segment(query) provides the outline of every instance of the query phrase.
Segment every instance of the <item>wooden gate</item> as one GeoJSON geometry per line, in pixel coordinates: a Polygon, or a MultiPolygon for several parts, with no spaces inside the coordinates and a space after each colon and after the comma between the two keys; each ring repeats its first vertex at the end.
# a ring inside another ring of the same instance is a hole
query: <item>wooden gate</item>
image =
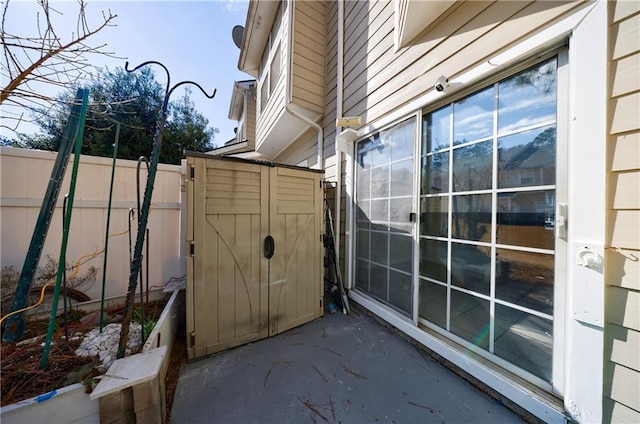
{"type": "Polygon", "coordinates": [[[322,316],[322,183],[323,173],[319,171],[197,154],[187,154],[187,294],[187,343],[189,360],[276,334],[322,316]]]}

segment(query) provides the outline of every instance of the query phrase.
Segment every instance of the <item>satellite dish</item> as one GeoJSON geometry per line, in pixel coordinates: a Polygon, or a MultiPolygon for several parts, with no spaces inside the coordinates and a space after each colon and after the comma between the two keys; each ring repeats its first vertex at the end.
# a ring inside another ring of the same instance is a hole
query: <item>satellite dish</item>
{"type": "Polygon", "coordinates": [[[240,25],[236,25],[232,30],[232,38],[235,45],[239,48],[241,48],[244,30],[244,27],[240,25]]]}

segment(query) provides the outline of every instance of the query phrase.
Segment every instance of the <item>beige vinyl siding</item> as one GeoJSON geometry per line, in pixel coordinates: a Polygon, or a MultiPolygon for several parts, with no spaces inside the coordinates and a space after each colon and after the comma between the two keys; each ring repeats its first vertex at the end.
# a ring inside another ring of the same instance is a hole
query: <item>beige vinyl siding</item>
{"type": "Polygon", "coordinates": [[[322,112],[324,107],[325,65],[326,11],[326,5],[324,1],[315,2],[306,1],[294,3],[294,19],[292,56],[292,102],[315,112],[322,112]]]}
{"type": "MultiPolygon", "coordinates": [[[[284,19],[282,23],[280,29],[283,35],[279,37],[281,65],[281,72],[275,87],[272,91],[263,111],[259,105],[256,120],[256,145],[259,145],[268,135],[278,119],[285,110],[286,93],[287,69],[288,53],[287,44],[288,20],[284,19]]],[[[256,104],[261,105],[262,101],[260,97],[262,95],[261,84],[258,89],[259,97],[256,104]]],[[[270,76],[265,77],[260,76],[262,83],[266,83],[270,76]]],[[[277,48],[279,44],[274,44],[273,51],[277,48]]],[[[264,73],[271,67],[266,66],[264,73]]]]}
{"type": "Polygon", "coordinates": [[[315,166],[317,159],[317,130],[311,127],[306,131],[292,143],[288,146],[279,154],[274,158],[274,162],[279,163],[293,165],[297,165],[304,161],[308,161],[306,166],[315,166]]]}
{"type": "Polygon", "coordinates": [[[609,2],[609,69],[611,77],[609,92],[609,134],[607,146],[609,176],[608,180],[607,237],[605,280],[607,284],[605,340],[604,413],[604,422],[640,422],[640,332],[640,263],[637,259],[640,255],[640,116],[640,13],[640,2],[609,2]]]}
{"type": "MultiPolygon", "coordinates": [[[[247,140],[251,143],[251,145],[255,146],[256,134],[256,101],[253,96],[253,92],[248,94],[249,98],[247,100],[247,107],[245,119],[246,132],[246,136],[247,140]]],[[[256,90],[255,86],[252,90],[256,90]]]]}
{"type": "MultiPolygon", "coordinates": [[[[353,43],[354,52],[347,43],[347,69],[353,68],[353,73],[347,77],[345,92],[345,113],[362,116],[364,121],[371,122],[377,119],[429,90],[438,76],[445,75],[452,77],[477,64],[504,48],[528,37],[533,32],[556,21],[576,7],[580,2],[559,3],[555,2],[466,2],[447,18],[439,23],[409,47],[394,53],[392,32],[387,27],[378,35],[378,30],[393,18],[393,3],[380,3],[357,2],[348,4],[353,8],[367,8],[371,4],[372,16],[376,14],[378,6],[384,8],[369,27],[363,22],[364,31],[360,33],[361,40],[353,43]],[[350,61],[363,41],[366,46],[366,61],[353,65],[350,61]]],[[[352,16],[360,16],[358,12],[352,11],[352,16]]]]}
{"type": "MultiPolygon", "coordinates": [[[[326,181],[336,182],[338,173],[340,171],[342,183],[339,220],[341,231],[337,234],[339,247],[339,260],[343,281],[346,281],[345,252],[345,233],[347,216],[346,211],[346,197],[347,189],[345,184],[347,180],[345,173],[347,156],[342,154],[342,164],[337,163],[338,156],[335,150],[335,139],[338,130],[335,125],[337,114],[337,52],[338,40],[337,36],[338,26],[338,13],[337,2],[330,2],[327,13],[327,23],[328,33],[333,35],[327,42],[327,56],[328,60],[326,73],[328,81],[326,85],[324,126],[325,130],[325,146],[324,150],[326,167],[325,177],[326,181]]],[[[338,215],[335,210],[336,189],[329,189],[326,194],[334,217],[337,221],[338,215]]],[[[350,34],[347,30],[345,35],[350,34]]]]}
{"type": "Polygon", "coordinates": [[[256,145],[259,145],[266,137],[269,133],[281,114],[285,112],[285,73],[283,69],[283,72],[279,79],[275,89],[271,95],[264,111],[258,112],[256,124],[256,145]]]}
{"type": "Polygon", "coordinates": [[[271,46],[270,58],[272,58],[276,49],[280,46],[280,74],[275,86],[272,90],[266,90],[271,93],[265,105],[261,97],[263,93],[262,86],[268,83],[270,77],[269,73],[271,68],[270,64],[272,59],[269,59],[267,66],[263,66],[263,73],[258,76],[258,83],[256,89],[257,94],[255,140],[257,146],[263,142],[279,118],[284,113],[286,97],[286,82],[289,78],[287,75],[288,68],[286,65],[289,59],[288,48],[289,19],[288,18],[289,8],[287,8],[282,20],[276,42],[271,46]]]}
{"type": "Polygon", "coordinates": [[[336,115],[337,87],[337,16],[338,6],[337,2],[331,1],[327,3],[326,20],[327,35],[326,46],[326,54],[327,60],[325,74],[326,81],[324,99],[324,115],[321,124],[324,130],[324,146],[323,150],[325,166],[325,179],[329,181],[336,181],[335,150],[335,143],[336,129],[335,125],[336,115]]]}

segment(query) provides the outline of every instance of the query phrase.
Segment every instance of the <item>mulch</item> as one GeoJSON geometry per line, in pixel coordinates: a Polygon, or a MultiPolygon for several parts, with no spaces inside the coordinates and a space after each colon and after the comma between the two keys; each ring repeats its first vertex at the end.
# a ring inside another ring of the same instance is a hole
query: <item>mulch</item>
{"type": "MultiPolygon", "coordinates": [[[[79,313],[69,319],[68,326],[69,340],[66,339],[61,317],[56,322],[56,328],[45,368],[40,369],[40,365],[43,354],[45,337],[48,325],[48,320],[25,321],[24,342],[15,343],[2,341],[0,361],[0,406],[4,406],[37,396],[43,395],[60,388],[76,383],[84,383],[89,394],[95,385],[93,378],[101,374],[97,370],[98,358],[82,358],[75,355],[75,349],[81,344],[82,336],[76,337],[76,333],[84,334],[93,328],[91,317],[83,313],[79,313]],[[31,342],[26,341],[33,338],[31,342]]],[[[166,389],[167,410],[170,410],[181,366],[186,362],[186,342],[183,331],[178,331],[165,381],[166,389]]],[[[167,300],[156,303],[152,302],[145,307],[145,316],[157,319],[167,300]]],[[[111,320],[121,317],[120,311],[109,311],[111,320]]]]}

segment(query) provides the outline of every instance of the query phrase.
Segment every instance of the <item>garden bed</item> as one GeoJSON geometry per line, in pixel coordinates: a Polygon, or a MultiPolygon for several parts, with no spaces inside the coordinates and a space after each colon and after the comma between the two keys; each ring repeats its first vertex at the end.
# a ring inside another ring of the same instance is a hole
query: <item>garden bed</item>
{"type": "MultiPolygon", "coordinates": [[[[83,340],[76,333],[84,334],[95,326],[95,315],[99,315],[100,302],[91,301],[79,304],[73,324],[69,325],[69,341],[65,336],[64,330],[58,330],[48,358],[47,365],[43,370],[39,369],[43,349],[41,345],[44,339],[41,333],[43,328],[46,333],[46,326],[38,321],[33,321],[28,324],[24,335],[33,338],[31,343],[14,344],[2,343],[2,407],[0,411],[0,418],[3,422],[37,422],[40,416],[48,421],[79,422],[99,422],[98,402],[91,400],[88,394],[96,388],[96,384],[102,377],[98,369],[98,358],[79,358],[74,352],[83,340]],[[55,405],[59,402],[68,402],[73,398],[70,405],[55,405]],[[68,414],[63,418],[57,415],[61,413],[68,414]]],[[[171,294],[164,294],[160,291],[153,292],[152,300],[144,310],[148,321],[152,316],[156,324],[151,331],[145,344],[140,350],[145,353],[166,345],[166,352],[161,369],[163,373],[162,379],[167,371],[171,348],[174,342],[183,301],[177,289],[171,294]]],[[[109,320],[117,321],[122,316],[118,309],[110,308],[109,320]]],[[[111,299],[109,304],[116,304],[117,299],[111,299]]]]}

